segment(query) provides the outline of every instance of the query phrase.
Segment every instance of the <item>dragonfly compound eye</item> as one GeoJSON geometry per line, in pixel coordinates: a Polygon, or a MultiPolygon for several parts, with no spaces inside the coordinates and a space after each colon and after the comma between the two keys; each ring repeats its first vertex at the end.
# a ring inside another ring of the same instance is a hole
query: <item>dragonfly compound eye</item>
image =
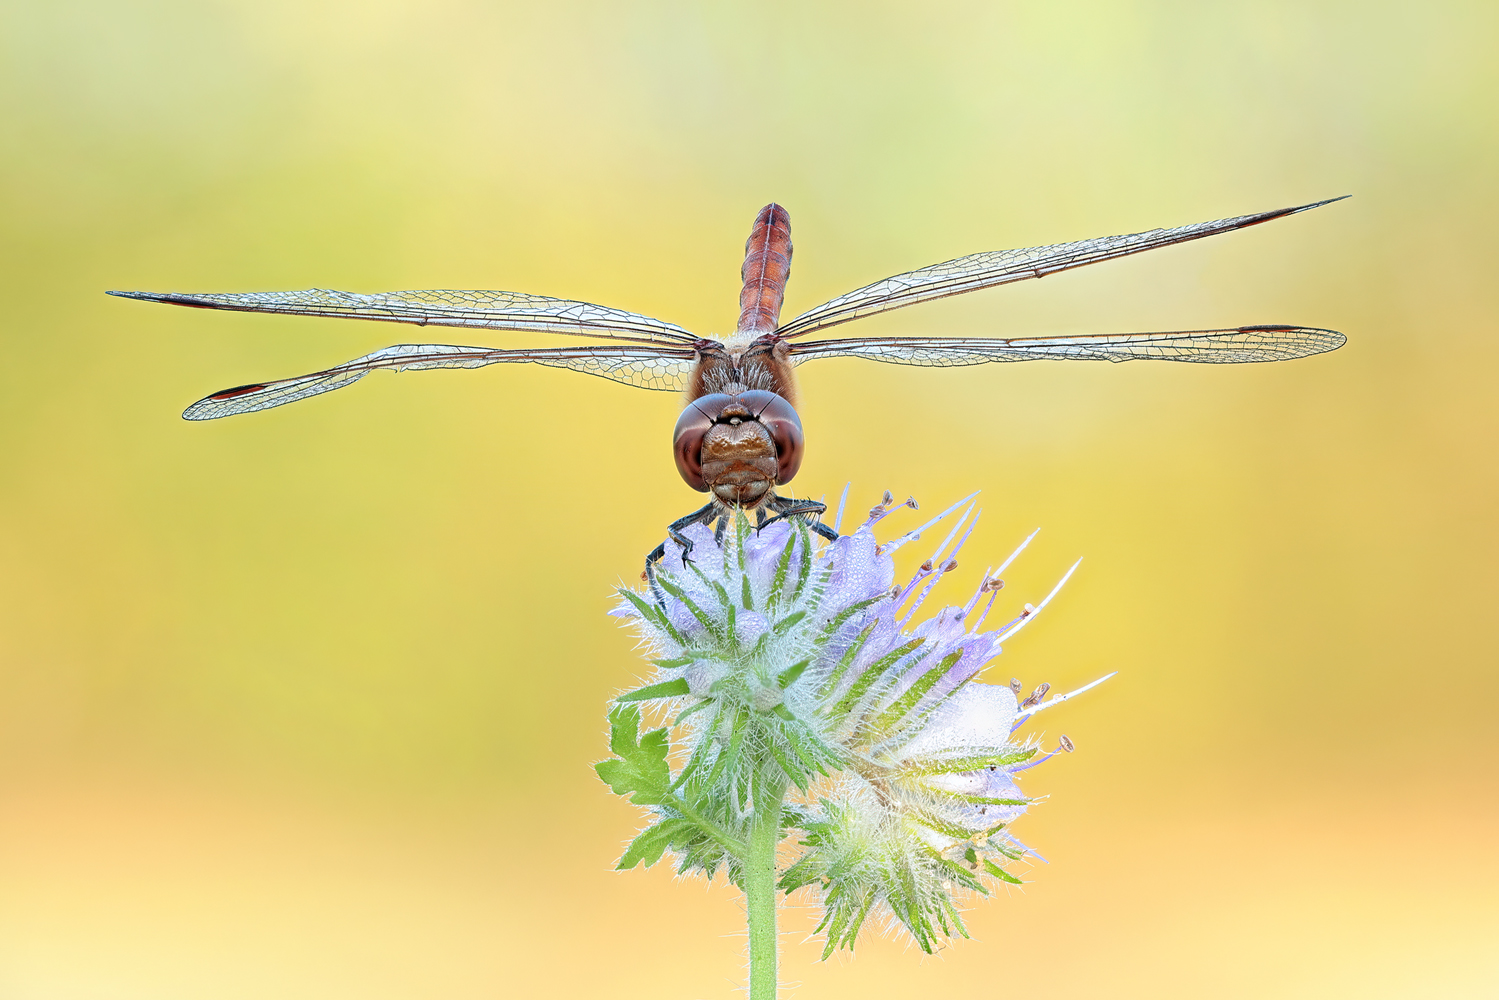
{"type": "Polygon", "coordinates": [[[674,432],[674,457],[679,474],[690,487],[700,492],[707,492],[709,488],[702,474],[702,449],[707,433],[713,426],[723,407],[733,402],[733,397],[722,393],[715,393],[700,397],[689,403],[680,416],[674,432]]]}
{"type": "Polygon", "coordinates": [[[737,399],[748,407],[762,425],[769,431],[777,451],[777,485],[783,485],[791,481],[799,469],[804,452],[804,436],[799,417],[791,403],[782,396],[763,390],[752,390],[740,394],[737,399]]]}

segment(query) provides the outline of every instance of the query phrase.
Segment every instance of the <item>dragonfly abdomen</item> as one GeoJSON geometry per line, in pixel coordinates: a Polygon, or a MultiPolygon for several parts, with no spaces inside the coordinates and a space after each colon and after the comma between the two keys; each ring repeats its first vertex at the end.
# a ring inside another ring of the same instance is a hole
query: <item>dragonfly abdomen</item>
{"type": "Polygon", "coordinates": [[[741,311],[737,327],[739,333],[767,333],[776,330],[789,274],[793,249],[790,234],[789,212],[777,204],[773,203],[764,207],[757,216],[746,244],[746,254],[741,273],[743,286],[740,297],[741,311]]]}

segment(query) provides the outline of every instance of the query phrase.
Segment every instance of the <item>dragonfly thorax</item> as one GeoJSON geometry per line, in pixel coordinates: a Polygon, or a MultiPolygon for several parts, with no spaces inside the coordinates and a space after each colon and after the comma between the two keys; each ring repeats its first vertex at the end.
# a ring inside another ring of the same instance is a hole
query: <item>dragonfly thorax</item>
{"type": "Polygon", "coordinates": [[[795,385],[788,344],[774,334],[760,335],[742,346],[710,340],[700,341],[696,346],[696,359],[688,381],[687,398],[693,400],[712,394],[731,393],[745,389],[771,392],[788,401],[795,400],[795,385]]]}

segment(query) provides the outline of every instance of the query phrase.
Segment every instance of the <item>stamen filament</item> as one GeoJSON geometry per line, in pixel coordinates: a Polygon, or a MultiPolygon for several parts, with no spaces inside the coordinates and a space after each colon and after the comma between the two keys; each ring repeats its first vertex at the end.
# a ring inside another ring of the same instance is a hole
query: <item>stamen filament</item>
{"type": "Polygon", "coordinates": [[[957,502],[915,530],[877,547],[877,552],[883,555],[888,554],[908,543],[919,539],[921,534],[938,523],[959,508],[973,500],[980,491],[975,492],[957,502]]]}
{"type": "Polygon", "coordinates": [[[1039,614],[1060,591],[1083,561],[1079,559],[1058,582],[1047,596],[1037,605],[1032,608],[1028,606],[1026,613],[999,633],[998,640],[1002,642],[1036,618],[1039,614]]]}

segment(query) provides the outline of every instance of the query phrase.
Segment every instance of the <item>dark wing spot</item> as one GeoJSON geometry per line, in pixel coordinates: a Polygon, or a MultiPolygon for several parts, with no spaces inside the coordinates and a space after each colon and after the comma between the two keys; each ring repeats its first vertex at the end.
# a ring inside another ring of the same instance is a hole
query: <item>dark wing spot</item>
{"type": "Polygon", "coordinates": [[[231,388],[211,395],[207,399],[216,400],[224,400],[240,396],[266,388],[266,384],[251,384],[231,388]]]}

